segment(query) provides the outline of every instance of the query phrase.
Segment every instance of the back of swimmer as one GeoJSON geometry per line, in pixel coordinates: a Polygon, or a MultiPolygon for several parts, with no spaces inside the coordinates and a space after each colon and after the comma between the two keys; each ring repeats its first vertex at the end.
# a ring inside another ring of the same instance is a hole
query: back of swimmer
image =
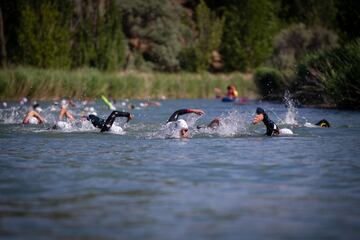
{"type": "Polygon", "coordinates": [[[114,122],[117,117],[125,117],[127,118],[127,122],[133,119],[133,115],[128,112],[118,111],[113,111],[108,117],[106,120],[99,117],[95,115],[91,114],[87,117],[87,120],[91,122],[93,126],[100,129],[100,132],[104,132],[109,131],[112,127],[114,122]]]}
{"type": "Polygon", "coordinates": [[[40,114],[40,109],[38,104],[34,104],[27,114],[26,115],[23,120],[23,124],[40,124],[45,122],[45,120],[40,114]]]}
{"type": "Polygon", "coordinates": [[[325,119],[323,119],[321,120],[314,125],[316,125],[322,127],[329,128],[330,127],[330,123],[325,119]]]}

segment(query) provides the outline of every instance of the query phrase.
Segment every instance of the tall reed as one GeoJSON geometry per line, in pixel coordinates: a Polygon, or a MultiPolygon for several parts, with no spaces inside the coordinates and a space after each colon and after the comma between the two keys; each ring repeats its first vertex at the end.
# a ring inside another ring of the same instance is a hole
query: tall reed
{"type": "Polygon", "coordinates": [[[223,74],[216,74],[205,73],[197,74],[189,73],[127,72],[103,72],[93,69],[64,70],[44,69],[21,67],[11,69],[4,69],[0,70],[0,98],[9,100],[27,96],[31,98],[42,99],[55,99],[65,97],[70,97],[80,99],[87,99],[96,98],[102,95],[110,96],[113,98],[130,98],[134,99],[157,98],[165,97],[168,98],[208,98],[214,96],[214,88],[216,87],[225,91],[227,85],[234,84],[238,87],[240,96],[249,97],[256,96],[256,87],[251,78],[245,78],[241,73],[223,74]]]}

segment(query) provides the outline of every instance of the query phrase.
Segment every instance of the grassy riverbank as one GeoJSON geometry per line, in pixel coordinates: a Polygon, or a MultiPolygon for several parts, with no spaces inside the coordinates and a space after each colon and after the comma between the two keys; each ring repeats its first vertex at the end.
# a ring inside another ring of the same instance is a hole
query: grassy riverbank
{"type": "Polygon", "coordinates": [[[69,71],[65,70],[39,69],[18,67],[13,69],[4,69],[0,70],[0,98],[8,100],[17,99],[24,96],[37,99],[57,99],[65,96],[80,99],[87,99],[96,98],[102,95],[110,96],[114,98],[130,98],[137,99],[166,97],[167,98],[208,98],[214,96],[213,88],[217,87],[225,91],[228,84],[235,84],[238,88],[240,96],[248,97],[252,97],[256,96],[256,89],[251,76],[245,75],[240,73],[224,74],[214,74],[204,73],[200,74],[186,73],[151,73],[129,72],[103,72],[92,69],[82,69],[69,71]]]}

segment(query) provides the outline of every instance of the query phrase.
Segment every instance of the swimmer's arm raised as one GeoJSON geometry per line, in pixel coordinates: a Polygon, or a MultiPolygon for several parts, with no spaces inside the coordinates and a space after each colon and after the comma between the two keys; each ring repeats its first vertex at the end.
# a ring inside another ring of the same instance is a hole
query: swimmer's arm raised
{"type": "Polygon", "coordinates": [[[200,115],[204,114],[204,111],[200,109],[182,109],[175,111],[170,117],[167,122],[177,121],[179,116],[182,115],[190,113],[194,113],[198,115],[200,115]]]}

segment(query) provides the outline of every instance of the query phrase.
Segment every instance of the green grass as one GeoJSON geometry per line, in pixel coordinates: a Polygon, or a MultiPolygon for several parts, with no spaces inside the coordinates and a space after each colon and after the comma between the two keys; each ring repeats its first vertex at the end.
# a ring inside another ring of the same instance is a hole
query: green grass
{"type": "Polygon", "coordinates": [[[80,99],[92,99],[104,95],[114,98],[129,98],[134,99],[159,98],[163,97],[170,98],[210,98],[214,96],[213,88],[217,87],[225,91],[228,84],[235,84],[238,88],[240,96],[247,97],[252,97],[256,96],[256,88],[252,79],[240,73],[224,74],[217,74],[203,73],[199,74],[189,73],[153,73],[131,72],[102,72],[94,69],[60,70],[18,67],[11,69],[0,69],[0,99],[7,100],[18,99],[24,96],[37,99],[56,99],[64,97],[68,97],[80,99]]]}

